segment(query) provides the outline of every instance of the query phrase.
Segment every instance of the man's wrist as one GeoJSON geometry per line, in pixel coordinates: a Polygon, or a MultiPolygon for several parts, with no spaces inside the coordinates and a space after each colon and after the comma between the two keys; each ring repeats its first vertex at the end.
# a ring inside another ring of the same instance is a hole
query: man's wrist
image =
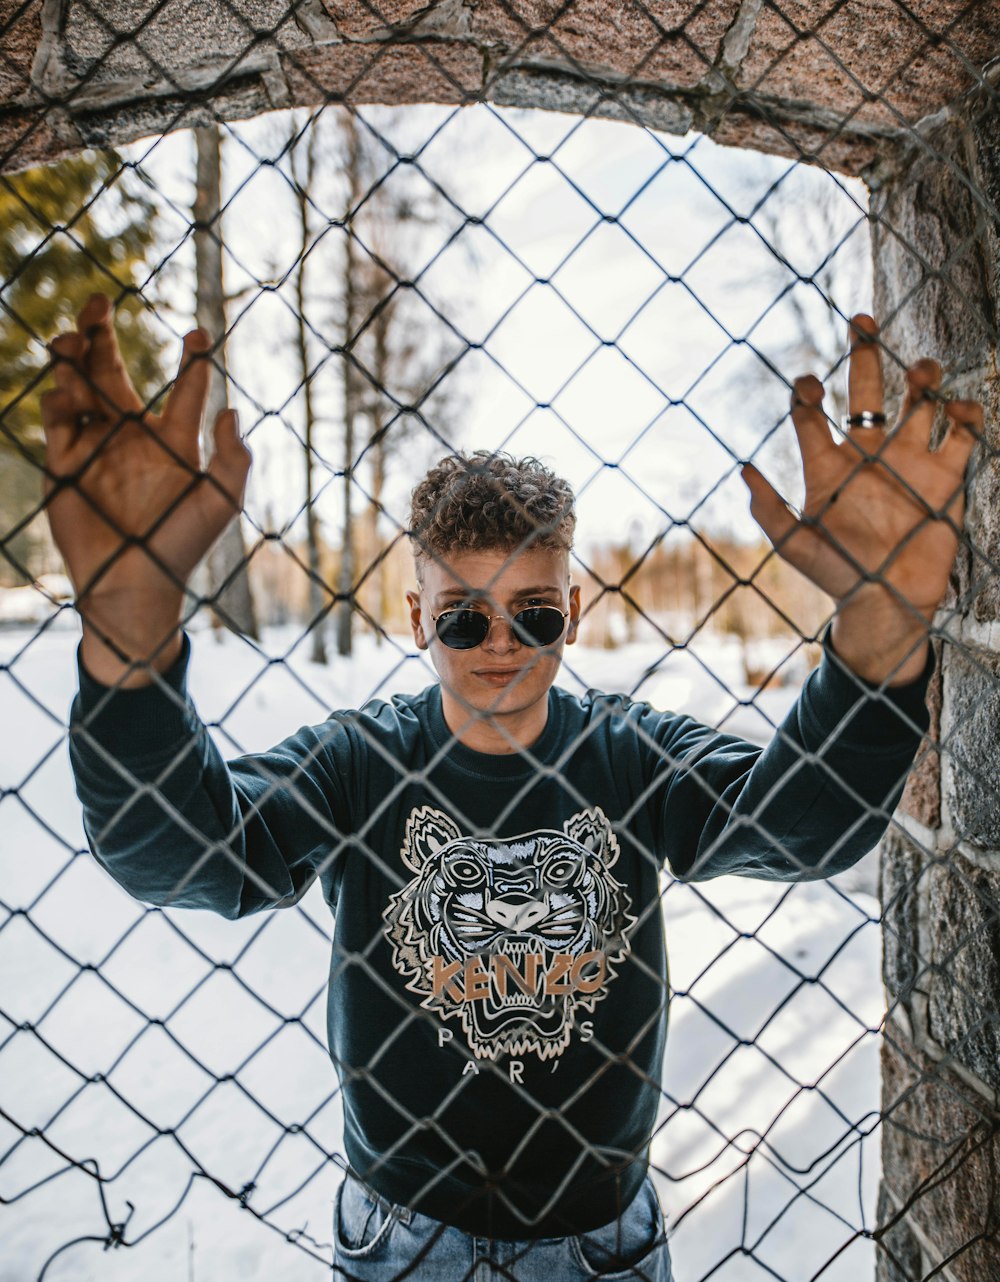
{"type": "Polygon", "coordinates": [[[152,684],[156,673],[162,673],[176,661],[180,653],[184,593],[158,583],[120,586],[85,592],[77,598],[76,607],[82,621],[81,660],[87,672],[100,684],[128,689],[152,684]]]}
{"type": "Polygon", "coordinates": [[[861,678],[874,685],[897,686],[911,683],[920,677],[927,665],[929,638],[929,621],[914,607],[905,607],[894,601],[874,605],[859,600],[840,605],[831,625],[831,639],[839,658],[861,678]]]}
{"type": "Polygon", "coordinates": [[[120,656],[129,654],[132,648],[117,641],[110,645],[85,626],[81,646],[81,660],[89,675],[99,684],[125,689],[142,687],[154,683],[154,672],[164,672],[176,662],[181,650],[181,637],[179,629],[161,643],[150,648],[138,647],[139,652],[126,661],[120,656]]]}
{"type": "Polygon", "coordinates": [[[869,683],[843,661],[832,640],[832,623],[822,632],[823,661],[810,675],[804,691],[808,691],[807,705],[827,733],[834,732],[843,743],[863,752],[903,752],[914,747],[915,737],[925,733],[929,723],[927,690],[935,669],[936,659],[933,647],[927,647],[927,660],[923,671],[911,682],[890,687],[881,683],[869,683]]]}
{"type": "Polygon", "coordinates": [[[181,620],[164,622],[157,626],[145,623],[127,631],[118,626],[110,630],[84,615],[80,653],[82,663],[90,676],[102,685],[128,689],[152,684],[155,679],[154,673],[166,671],[178,658],[182,646],[181,620]]]}

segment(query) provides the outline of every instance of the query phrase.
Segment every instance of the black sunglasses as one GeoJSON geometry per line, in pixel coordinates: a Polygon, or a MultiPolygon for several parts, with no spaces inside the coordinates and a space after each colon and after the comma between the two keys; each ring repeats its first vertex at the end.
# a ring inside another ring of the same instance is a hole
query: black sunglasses
{"type": "MultiPolygon", "coordinates": [[[[486,640],[493,618],[505,618],[505,615],[492,615],[469,608],[456,608],[432,617],[435,624],[436,634],[443,644],[454,650],[474,649],[486,640]]],[[[554,644],[562,634],[568,614],[553,607],[530,607],[516,613],[511,621],[514,634],[521,643],[534,647],[544,647],[554,644]]]]}

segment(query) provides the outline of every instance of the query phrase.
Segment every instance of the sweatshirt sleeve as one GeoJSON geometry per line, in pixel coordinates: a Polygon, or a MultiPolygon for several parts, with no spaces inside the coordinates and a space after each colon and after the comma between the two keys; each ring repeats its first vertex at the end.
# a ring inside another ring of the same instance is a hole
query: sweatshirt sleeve
{"type": "Polygon", "coordinates": [[[673,874],[683,881],[703,881],[726,873],[777,881],[800,881],[826,878],[853,865],[879,841],[900,798],[917,749],[930,720],[925,698],[935,664],[932,647],[923,673],[906,685],[881,687],[861,679],[836,654],[828,626],[822,640],[822,663],[808,675],[797,700],[765,748],[713,730],[686,716],[661,722],[654,755],[654,793],[659,849],[665,853],[673,874]]]}
{"type": "Polygon", "coordinates": [[[179,659],[150,686],[125,690],[106,687],[89,676],[78,653],[79,691],[71,707],[69,751],[89,845],[100,864],[136,899],[162,906],[210,909],[230,919],[297,901],[324,863],[335,861],[350,829],[351,739],[343,713],[316,727],[304,727],[269,751],[224,761],[186,690],[191,643],[185,633],[179,659]]]}

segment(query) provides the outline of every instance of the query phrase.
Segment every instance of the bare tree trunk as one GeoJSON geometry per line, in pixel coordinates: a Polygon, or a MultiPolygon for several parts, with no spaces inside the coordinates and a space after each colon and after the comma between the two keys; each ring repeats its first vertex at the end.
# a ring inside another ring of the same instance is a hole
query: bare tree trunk
{"type": "MultiPolygon", "coordinates": [[[[309,572],[308,607],[309,625],[311,629],[311,659],[315,663],[327,664],[325,598],[322,584],[318,518],[315,510],[313,481],[315,414],[313,387],[309,361],[308,331],[305,320],[306,298],[306,267],[310,259],[309,197],[315,176],[318,122],[314,121],[309,125],[305,174],[301,178],[296,174],[294,141],[290,154],[298,208],[301,240],[296,277],[297,345],[303,390],[305,419],[304,450],[305,458],[307,555],[309,572]]],[[[292,138],[296,137],[297,129],[293,123],[292,138]]]]}
{"type": "MultiPolygon", "coordinates": [[[[336,628],[337,648],[339,655],[346,656],[352,654],[353,592],[355,565],[352,499],[354,440],[354,422],[356,410],[356,374],[349,353],[345,351],[343,382],[343,515],[339,585],[341,600],[336,608],[337,617],[336,628]]],[[[345,253],[345,348],[353,333],[353,323],[355,308],[355,296],[352,282],[355,257],[353,242],[349,231],[345,253]]]]}
{"type": "MultiPolygon", "coordinates": [[[[389,367],[388,333],[392,317],[393,308],[391,302],[379,315],[374,324],[375,351],[374,355],[373,374],[377,386],[371,401],[370,421],[371,427],[370,450],[372,470],[371,499],[368,510],[369,544],[373,557],[378,558],[378,519],[386,476],[387,448],[378,392],[385,385],[389,367]]],[[[377,559],[373,574],[374,616],[380,625],[376,633],[376,645],[382,645],[384,638],[383,622],[387,617],[385,559],[377,559]]]]}
{"type": "Polygon", "coordinates": [[[388,617],[385,564],[378,543],[378,521],[386,474],[386,452],[384,438],[380,432],[374,451],[373,463],[372,502],[370,506],[370,529],[371,533],[370,546],[377,561],[374,571],[375,606],[374,617],[379,621],[379,628],[376,634],[376,641],[380,646],[384,639],[384,630],[383,621],[388,617]]]}
{"type": "Polygon", "coordinates": [[[349,184],[344,259],[343,328],[344,361],[343,368],[343,523],[339,591],[342,598],[336,609],[336,635],[338,652],[342,657],[352,653],[353,593],[355,570],[352,500],[355,416],[358,408],[357,375],[349,349],[355,336],[356,314],[358,310],[356,289],[357,255],[351,216],[359,198],[361,182],[361,142],[356,121],[348,114],[344,122],[347,135],[345,173],[349,184]]]}
{"type": "MultiPolygon", "coordinates": [[[[197,153],[196,191],[193,212],[196,261],[196,323],[207,330],[219,343],[215,356],[206,412],[206,436],[219,412],[227,406],[224,348],[226,327],[220,210],[221,202],[221,147],[218,126],[195,129],[197,153]]],[[[241,520],[231,522],[207,556],[208,590],[216,626],[221,622],[238,633],[256,639],[259,635],[248,575],[241,520]]],[[[211,441],[205,439],[206,453],[211,452],[211,441]]]]}

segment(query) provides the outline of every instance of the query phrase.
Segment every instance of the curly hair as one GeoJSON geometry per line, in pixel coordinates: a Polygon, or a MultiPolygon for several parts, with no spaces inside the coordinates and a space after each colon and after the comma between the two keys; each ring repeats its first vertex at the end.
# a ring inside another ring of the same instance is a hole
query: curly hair
{"type": "Polygon", "coordinates": [[[412,492],[409,532],[419,578],[426,559],[441,559],[454,552],[498,550],[508,553],[537,548],[571,550],[576,520],[572,487],[535,457],[515,458],[512,454],[481,449],[469,454],[459,452],[445,457],[432,467],[412,492]]]}

